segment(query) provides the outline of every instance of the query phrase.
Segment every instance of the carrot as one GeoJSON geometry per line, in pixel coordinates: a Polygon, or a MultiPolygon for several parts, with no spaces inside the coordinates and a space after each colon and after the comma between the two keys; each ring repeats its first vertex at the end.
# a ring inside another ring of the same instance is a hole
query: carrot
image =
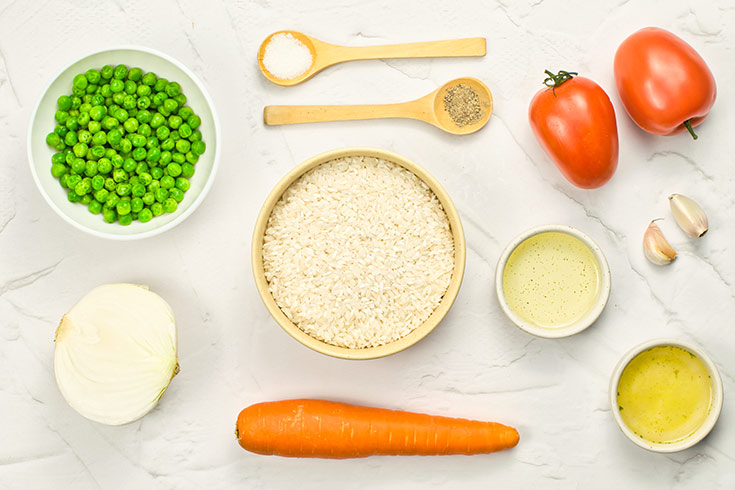
{"type": "Polygon", "coordinates": [[[235,433],[241,446],[247,450],[259,454],[292,457],[306,457],[339,459],[365,457],[375,455],[435,455],[488,453],[514,447],[519,442],[519,435],[515,428],[495,423],[352,405],[344,403],[310,399],[298,399],[254,404],[244,409],[239,414],[235,433]]]}

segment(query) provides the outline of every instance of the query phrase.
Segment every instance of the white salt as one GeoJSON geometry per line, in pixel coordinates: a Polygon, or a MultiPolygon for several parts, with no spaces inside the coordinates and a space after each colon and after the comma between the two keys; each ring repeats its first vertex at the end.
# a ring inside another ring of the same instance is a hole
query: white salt
{"type": "Polygon", "coordinates": [[[295,78],[306,72],[312,65],[312,55],[308,47],[289,33],[280,33],[271,37],[265,49],[263,60],[266,69],[275,77],[283,80],[295,78]]]}

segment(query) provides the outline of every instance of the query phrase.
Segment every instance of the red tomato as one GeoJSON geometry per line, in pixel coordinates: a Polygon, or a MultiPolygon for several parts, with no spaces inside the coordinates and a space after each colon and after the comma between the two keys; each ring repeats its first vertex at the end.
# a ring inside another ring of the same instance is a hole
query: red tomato
{"type": "Polygon", "coordinates": [[[636,124],[647,132],[662,135],[673,135],[688,129],[696,140],[696,134],[690,129],[699,125],[707,116],[716,98],[716,87],[714,77],[703,59],[690,45],[672,33],[659,28],[649,27],[635,32],[623,41],[616,52],[614,63],[614,72],[618,91],[625,109],[636,124]]]}
{"type": "Polygon", "coordinates": [[[618,159],[618,137],[615,113],[609,98],[603,89],[592,80],[562,70],[557,76],[547,70],[548,77],[544,83],[549,87],[539,91],[532,100],[529,109],[529,119],[531,127],[538,141],[563,174],[572,184],[585,189],[597,188],[608,182],[616,170],[618,159]]]}

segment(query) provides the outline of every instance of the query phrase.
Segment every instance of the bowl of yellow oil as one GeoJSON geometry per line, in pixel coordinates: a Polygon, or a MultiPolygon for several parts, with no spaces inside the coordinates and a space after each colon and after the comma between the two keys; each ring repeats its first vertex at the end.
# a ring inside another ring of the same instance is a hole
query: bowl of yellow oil
{"type": "Polygon", "coordinates": [[[673,339],[655,339],[637,346],[624,355],[617,365],[610,382],[610,396],[611,410],[620,429],[632,442],[645,449],[656,452],[667,453],[684,450],[700,442],[713,428],[721,412],[723,400],[723,391],[721,377],[715,364],[701,348],[689,342],[673,339]]]}
{"type": "Polygon", "coordinates": [[[611,286],[609,266],[601,249],[590,237],[573,227],[562,225],[545,225],[525,231],[514,238],[501,254],[496,271],[496,293],[502,310],[514,324],[526,332],[540,337],[551,338],[565,337],[581,332],[595,322],[607,304],[611,286]]]}

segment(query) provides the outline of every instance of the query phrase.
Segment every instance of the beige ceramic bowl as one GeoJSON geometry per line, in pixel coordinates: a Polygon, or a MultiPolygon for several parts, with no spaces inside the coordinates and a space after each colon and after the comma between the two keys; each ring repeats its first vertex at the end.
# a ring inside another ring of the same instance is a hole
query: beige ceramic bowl
{"type": "Polygon", "coordinates": [[[689,342],[677,339],[667,338],[661,338],[645,342],[629,350],[619,361],[611,377],[609,389],[609,396],[611,407],[611,411],[620,429],[633,443],[649,451],[661,453],[670,453],[680,451],[692,447],[703,439],[711,431],[718,419],[722,409],[723,399],[723,386],[719,372],[715,364],[702,348],[689,342]],[[691,435],[679,441],[665,444],[647,441],[638,436],[626,425],[621,416],[617,399],[617,390],[622,373],[627,366],[637,355],[646,350],[657,346],[674,346],[679,347],[697,356],[707,368],[712,384],[712,400],[710,410],[702,425],[691,435]]]}
{"type": "Polygon", "coordinates": [[[291,336],[306,346],[318,352],[335,357],[346,359],[371,359],[391,355],[409,347],[428,335],[446,315],[453,303],[458,293],[464,274],[466,246],[463,230],[458,213],[447,192],[428,172],[415,163],[397,154],[384,150],[362,147],[349,147],[323,153],[307,160],[288,173],[276,186],[268,196],[256,221],[253,237],[251,257],[253,271],[257,288],[261,297],[270,313],[279,325],[291,336]],[[381,346],[359,349],[354,349],[332,345],[309,336],[286,317],[277,304],[269,290],[268,283],[265,277],[262,255],[263,239],[269,217],[275,205],[288,187],[305,173],[318,165],[332,160],[351,156],[366,156],[380,158],[402,166],[412,172],[429,186],[441,203],[447,215],[454,239],[455,253],[455,263],[451,280],[446,293],[438,306],[428,319],[407,335],[396,341],[381,346]]]}
{"type": "Polygon", "coordinates": [[[559,338],[571,336],[584,330],[594,323],[601,314],[605,307],[609,298],[611,287],[611,276],[608,263],[601,249],[589,236],[570,226],[550,224],[532,228],[518,235],[506,246],[499,259],[495,275],[496,292],[501,308],[510,320],[521,329],[535,336],[546,338],[559,338]],[[584,243],[592,252],[598,264],[600,273],[600,288],[598,298],[590,310],[581,318],[571,325],[555,328],[547,328],[536,325],[523,319],[512,310],[506,299],[503,287],[503,277],[506,264],[514,250],[523,242],[531,237],[546,232],[559,232],[568,234],[575,237],[584,243]]]}

